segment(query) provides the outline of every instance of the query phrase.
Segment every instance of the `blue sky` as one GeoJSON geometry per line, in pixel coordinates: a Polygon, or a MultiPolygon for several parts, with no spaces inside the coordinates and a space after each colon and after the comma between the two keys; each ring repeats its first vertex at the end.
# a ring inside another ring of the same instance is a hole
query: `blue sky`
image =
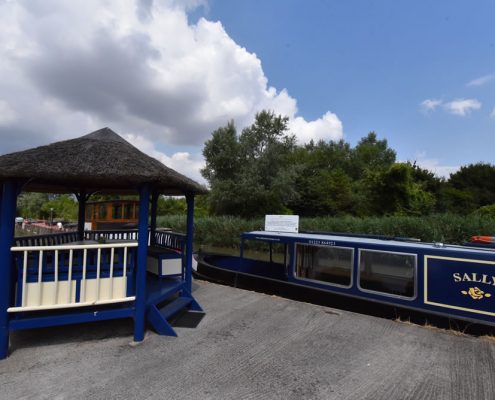
{"type": "Polygon", "coordinates": [[[387,140],[401,161],[410,160],[443,176],[466,164],[480,162],[494,163],[495,107],[495,2],[485,0],[469,1],[262,0],[0,0],[0,154],[80,136],[107,126],[147,153],[175,169],[201,182],[202,148],[214,130],[233,120],[239,131],[253,122],[256,112],[267,109],[290,117],[290,129],[300,144],[312,140],[346,140],[354,145],[371,130],[387,140]]]}
{"type": "Polygon", "coordinates": [[[481,161],[493,163],[495,159],[495,115],[491,116],[495,105],[495,1],[350,1],[242,0],[232,1],[212,0],[203,14],[207,19],[220,20],[226,31],[237,43],[258,56],[271,85],[288,90],[289,94],[297,99],[299,112],[307,119],[316,118],[328,109],[337,114],[343,123],[345,138],[353,144],[371,130],[388,139],[390,146],[397,150],[399,159],[437,160],[440,166],[455,166],[481,161]],[[482,107],[462,115],[453,114],[441,106],[426,112],[419,105],[427,99],[441,100],[443,104],[459,99],[477,99],[482,107]],[[489,76],[484,84],[468,85],[472,80],[489,76]]]}

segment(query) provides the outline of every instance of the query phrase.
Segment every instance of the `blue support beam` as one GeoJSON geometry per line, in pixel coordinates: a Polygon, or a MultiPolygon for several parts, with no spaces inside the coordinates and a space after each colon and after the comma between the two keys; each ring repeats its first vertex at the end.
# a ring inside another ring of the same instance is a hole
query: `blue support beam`
{"type": "Polygon", "coordinates": [[[134,310],[131,306],[126,308],[117,308],[105,310],[89,311],[80,310],[77,312],[69,313],[65,313],[61,315],[56,314],[48,316],[36,316],[14,319],[10,323],[10,330],[12,331],[45,327],[66,325],[80,323],[100,321],[113,319],[130,318],[134,316],[134,310]]]}
{"type": "Polygon", "coordinates": [[[136,296],[135,305],[134,328],[134,340],[137,342],[144,340],[146,308],[146,278],[148,242],[148,224],[149,212],[150,190],[149,184],[143,184],[139,190],[140,203],[139,208],[138,235],[137,267],[136,265],[136,296]]]}
{"type": "Polygon", "coordinates": [[[186,290],[190,293],[192,292],[192,264],[193,244],[194,222],[194,194],[186,194],[187,210],[187,221],[186,244],[185,252],[186,262],[185,285],[186,290]]]}
{"type": "Polygon", "coordinates": [[[3,183],[2,201],[0,207],[0,220],[2,223],[0,226],[0,359],[6,358],[8,353],[9,339],[9,317],[7,310],[10,305],[12,295],[13,281],[13,272],[11,248],[13,243],[15,219],[16,203],[18,188],[17,182],[8,180],[3,183]]]}
{"type": "Polygon", "coordinates": [[[83,188],[76,196],[78,200],[78,206],[79,204],[78,213],[78,240],[82,241],[84,238],[85,213],[85,212],[87,197],[86,192],[83,188]]]}
{"type": "Polygon", "coordinates": [[[155,191],[153,191],[151,199],[151,216],[150,227],[151,241],[151,245],[155,244],[155,240],[154,236],[156,229],[157,225],[156,223],[157,213],[158,193],[155,191]]]}

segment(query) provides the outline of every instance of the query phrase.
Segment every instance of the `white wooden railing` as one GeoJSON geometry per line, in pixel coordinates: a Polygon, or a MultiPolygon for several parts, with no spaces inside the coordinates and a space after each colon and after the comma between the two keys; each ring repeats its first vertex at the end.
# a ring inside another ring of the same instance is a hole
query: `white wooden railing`
{"type": "Polygon", "coordinates": [[[128,249],[137,247],[137,242],[119,243],[45,246],[20,246],[11,248],[18,263],[18,280],[16,297],[17,301],[15,306],[8,308],[7,312],[17,312],[68,308],[133,301],[135,296],[127,296],[127,278],[131,253],[128,249]],[[68,263],[60,263],[61,256],[66,260],[68,255],[68,263]],[[106,257],[110,262],[103,262],[102,256],[106,257]],[[88,263],[88,254],[94,262],[88,263]],[[48,257],[51,262],[47,262],[48,257]]]}

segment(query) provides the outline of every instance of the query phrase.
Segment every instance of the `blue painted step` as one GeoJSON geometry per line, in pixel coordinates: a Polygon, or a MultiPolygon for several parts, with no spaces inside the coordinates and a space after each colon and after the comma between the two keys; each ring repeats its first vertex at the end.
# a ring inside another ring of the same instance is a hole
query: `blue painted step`
{"type": "Polygon", "coordinates": [[[153,304],[149,306],[147,317],[149,321],[158,334],[162,335],[173,336],[177,336],[175,331],[167,320],[169,318],[191,304],[194,300],[190,297],[179,297],[170,303],[160,308],[153,304]]]}
{"type": "Polygon", "coordinates": [[[175,300],[161,308],[159,310],[160,315],[165,319],[167,319],[186,307],[191,303],[193,299],[188,297],[179,297],[175,299],[175,300]]]}

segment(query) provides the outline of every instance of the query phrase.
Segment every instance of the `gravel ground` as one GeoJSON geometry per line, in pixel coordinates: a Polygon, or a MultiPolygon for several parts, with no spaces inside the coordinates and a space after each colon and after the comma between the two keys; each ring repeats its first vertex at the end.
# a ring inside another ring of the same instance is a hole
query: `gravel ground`
{"type": "Polygon", "coordinates": [[[9,358],[0,362],[0,399],[285,399],[495,399],[495,340],[458,335],[448,332],[284,299],[253,292],[197,281],[195,295],[207,314],[196,328],[177,327],[178,338],[158,336],[149,330],[143,344],[132,346],[132,321],[117,321],[19,332],[11,336],[13,351],[9,358]]]}

